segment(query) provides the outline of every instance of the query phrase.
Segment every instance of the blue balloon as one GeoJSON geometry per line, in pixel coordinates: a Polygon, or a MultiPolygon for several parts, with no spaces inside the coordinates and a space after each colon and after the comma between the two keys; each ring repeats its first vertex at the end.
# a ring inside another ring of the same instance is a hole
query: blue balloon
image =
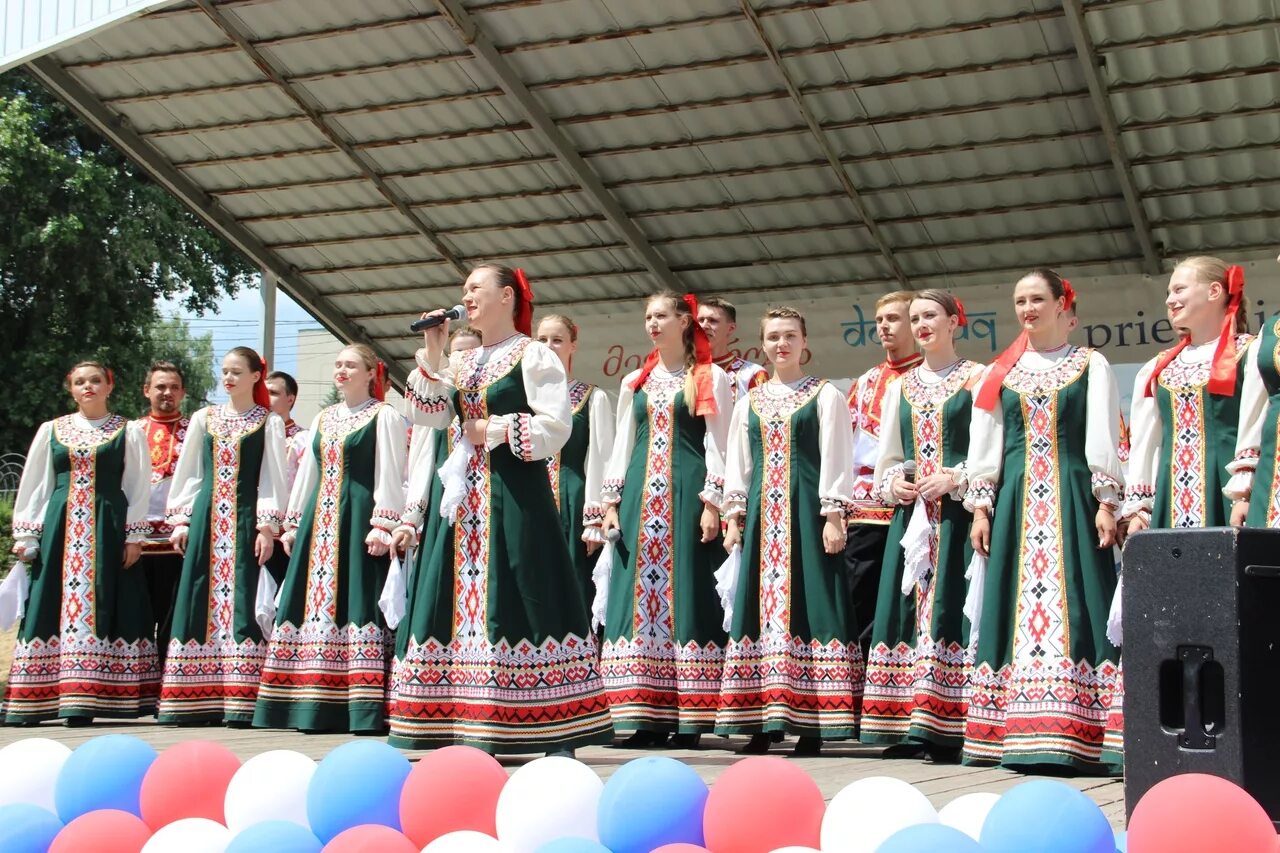
{"type": "Polygon", "coordinates": [[[311,831],[297,824],[286,821],[267,821],[249,827],[236,835],[224,853],[321,853],[323,845],[311,831]]]}
{"type": "Polygon", "coordinates": [[[942,853],[984,853],[982,846],[964,833],[952,827],[936,824],[920,824],[902,829],[887,839],[877,848],[876,853],[942,853]]]}
{"type": "Polygon", "coordinates": [[[56,816],[47,810],[27,803],[18,803],[0,806],[0,849],[6,853],[46,853],[54,839],[63,827],[63,822],[56,816]]]}
{"type": "Polygon", "coordinates": [[[980,836],[981,845],[987,853],[1116,853],[1115,837],[1108,821],[1098,806],[1083,793],[1061,782],[1044,779],[1037,779],[1019,784],[1000,797],[989,813],[980,836]]]}
{"type": "Polygon", "coordinates": [[[535,853],[612,853],[609,849],[598,842],[583,838],[568,837],[553,840],[542,845],[536,849],[535,853]]]}
{"type": "Polygon", "coordinates": [[[1115,834],[1115,841],[1116,853],[1127,853],[1127,831],[1121,831],[1115,834]]]}
{"type": "Polygon", "coordinates": [[[381,824],[399,831],[401,827],[399,812],[401,790],[410,771],[410,762],[399,751],[382,741],[356,740],[334,749],[319,764],[311,780],[307,795],[307,812],[313,834],[326,844],[343,831],[356,826],[368,824],[381,824]]]}
{"type": "Polygon", "coordinates": [[[709,791],[706,784],[693,769],[679,761],[665,756],[653,756],[632,760],[617,770],[606,782],[598,806],[598,830],[601,843],[614,853],[647,853],[666,844],[685,843],[703,846],[703,814],[709,791]]]}
{"type": "Polygon", "coordinates": [[[141,817],[139,801],[140,788],[144,777],[157,756],[155,749],[138,738],[127,735],[107,735],[93,738],[75,749],[63,766],[55,785],[55,801],[59,817],[67,823],[88,812],[103,809],[116,809],[141,817]]]}

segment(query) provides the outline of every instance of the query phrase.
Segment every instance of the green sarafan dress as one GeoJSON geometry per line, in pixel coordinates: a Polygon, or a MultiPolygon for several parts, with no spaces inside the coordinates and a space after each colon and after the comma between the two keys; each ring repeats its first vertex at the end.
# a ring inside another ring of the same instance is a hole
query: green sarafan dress
{"type": "Polygon", "coordinates": [[[1106,621],[1118,578],[1112,549],[1099,549],[1094,519],[1101,504],[1119,507],[1119,401],[1114,376],[1105,358],[1093,350],[1069,346],[1046,352],[1026,351],[1007,374],[995,410],[974,409],[968,466],[967,508],[986,507],[991,513],[990,549],[972,669],[963,748],[964,763],[1012,766],[1059,765],[1094,772],[1118,771],[1103,755],[1104,734],[1117,680],[1118,652],[1106,636],[1106,621]]]}
{"type": "Polygon", "coordinates": [[[285,523],[285,537],[296,536],[263,669],[253,721],[255,726],[309,731],[376,732],[386,728],[388,679],[393,638],[377,605],[387,576],[389,556],[371,557],[367,546],[373,542],[389,543],[403,512],[406,429],[404,418],[386,403],[370,400],[349,409],[343,402],[323,410],[312,425],[312,451],[304,456],[291,495],[285,523]]]}
{"type": "Polygon", "coordinates": [[[950,474],[956,489],[942,498],[897,506],[889,533],[868,660],[860,741],[872,743],[926,743],[955,748],[963,743],[968,691],[968,672],[965,659],[971,629],[963,613],[967,589],[965,574],[972,555],[969,534],[972,515],[963,505],[972,405],[972,385],[982,367],[963,359],[940,375],[922,366],[914,367],[886,390],[877,490],[888,503],[896,503],[890,492],[907,459],[915,461],[918,480],[937,474],[950,474]],[[902,592],[909,550],[916,580],[908,594],[902,592]],[[916,513],[923,511],[928,524],[914,528],[921,533],[904,540],[916,513]]]}
{"type": "Polygon", "coordinates": [[[202,409],[192,417],[170,490],[168,522],[175,530],[186,530],[188,537],[177,594],[172,635],[165,661],[158,719],[160,723],[252,722],[267,643],[255,618],[255,602],[261,567],[253,552],[259,530],[273,536],[279,531],[287,505],[284,420],[258,405],[240,414],[223,404],[202,409]]]}
{"type": "Polygon", "coordinates": [[[545,460],[562,448],[571,430],[565,371],[557,356],[545,346],[518,334],[496,343],[453,355],[448,366],[426,364],[423,352],[406,389],[417,427],[447,428],[451,419],[488,421],[486,447],[474,448],[465,462],[460,504],[448,519],[439,515],[447,488],[431,488],[407,611],[399,629],[391,713],[391,744],[407,748],[428,748],[455,743],[474,746],[492,753],[525,753],[575,748],[610,740],[609,712],[596,663],[597,648],[590,631],[588,606],[568,554],[545,460]]]}
{"type": "Polygon", "coordinates": [[[1249,510],[1245,525],[1255,529],[1280,528],[1280,396],[1280,313],[1266,321],[1254,347],[1255,353],[1246,355],[1240,369],[1245,373],[1241,403],[1240,423],[1234,460],[1228,467],[1233,475],[1226,490],[1229,498],[1249,500],[1249,510]]]}
{"type": "Polygon", "coordinates": [[[715,730],[726,638],[714,574],[725,557],[719,537],[703,544],[700,523],[705,504],[718,510],[722,501],[724,456],[732,407],[729,379],[720,368],[710,365],[716,409],[715,415],[694,416],[686,402],[686,371],[670,373],[658,365],[638,390],[632,388],[640,372],[630,373],[621,386],[615,443],[602,491],[604,505],[618,505],[621,532],[610,581],[601,662],[615,729],[695,734],[715,730]]]}
{"type": "Polygon", "coordinates": [[[822,543],[827,513],[835,513],[842,534],[851,505],[853,481],[853,432],[844,396],[831,384],[811,376],[790,385],[771,381],[750,389],[736,405],[730,429],[726,465],[725,514],[743,518],[742,557],[725,658],[715,730],[723,735],[777,732],[836,740],[855,736],[862,693],[863,663],[841,553],[827,554],[822,543]]]}
{"type": "Polygon", "coordinates": [[[30,448],[14,506],[14,541],[36,553],[30,564],[31,585],[3,700],[4,722],[12,724],[71,717],[136,718],[154,713],[160,682],[152,614],[144,575],[140,567],[123,568],[125,541],[142,543],[149,529],[147,519],[151,470],[144,432],[116,414],[92,422],[75,413],[42,424],[30,448]]]}
{"type": "Polygon", "coordinates": [[[593,561],[587,551],[588,542],[601,544],[605,541],[600,529],[603,513],[600,497],[605,468],[611,451],[614,425],[608,396],[599,388],[578,380],[569,381],[569,400],[572,413],[572,433],[561,451],[547,459],[548,472],[577,581],[582,587],[584,598],[589,605],[595,595],[592,580],[593,561]]]}

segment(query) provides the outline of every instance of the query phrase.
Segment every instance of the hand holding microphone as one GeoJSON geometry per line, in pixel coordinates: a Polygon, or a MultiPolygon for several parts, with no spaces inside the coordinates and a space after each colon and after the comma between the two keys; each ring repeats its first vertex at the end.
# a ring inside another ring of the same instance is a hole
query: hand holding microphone
{"type": "Polygon", "coordinates": [[[460,320],[466,316],[466,309],[461,305],[456,305],[452,308],[442,311],[438,309],[425,314],[419,319],[410,324],[410,328],[412,332],[424,331],[441,325],[452,320],[460,320]]]}
{"type": "Polygon", "coordinates": [[[919,496],[915,483],[918,471],[917,463],[913,460],[907,460],[903,463],[900,475],[894,479],[892,486],[894,497],[901,503],[908,503],[913,501],[919,496]]]}

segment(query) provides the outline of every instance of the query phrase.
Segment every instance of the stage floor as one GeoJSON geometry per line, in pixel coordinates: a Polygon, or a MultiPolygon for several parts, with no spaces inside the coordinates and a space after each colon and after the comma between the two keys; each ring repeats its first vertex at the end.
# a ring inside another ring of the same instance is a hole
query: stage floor
{"type": "MultiPolygon", "coordinates": [[[[933,765],[914,760],[882,760],[883,748],[850,743],[830,745],[822,757],[790,759],[788,744],[774,752],[796,762],[818,783],[828,801],[850,782],[869,776],[892,776],[911,783],[928,796],[937,808],[964,794],[978,792],[1002,792],[1031,776],[1002,769],[933,765]]],[[[193,738],[221,742],[243,759],[274,749],[292,749],[318,760],[351,737],[346,735],[306,735],[289,731],[173,728],[140,721],[121,723],[100,723],[88,728],[68,729],[54,722],[31,728],[0,727],[0,746],[28,737],[46,737],[74,746],[98,735],[121,733],[137,736],[159,749],[193,738]]],[[[629,751],[600,747],[579,750],[578,757],[604,777],[629,760],[642,755],[663,754],[684,761],[710,782],[740,757],[728,749],[745,743],[745,738],[704,737],[705,748],[699,750],[629,751]]],[[[1123,783],[1118,779],[1084,778],[1060,779],[1081,790],[1098,803],[1116,830],[1124,829],[1123,783]]],[[[537,756],[500,757],[509,772],[537,756]]],[[[411,759],[426,753],[406,751],[411,759]]]]}

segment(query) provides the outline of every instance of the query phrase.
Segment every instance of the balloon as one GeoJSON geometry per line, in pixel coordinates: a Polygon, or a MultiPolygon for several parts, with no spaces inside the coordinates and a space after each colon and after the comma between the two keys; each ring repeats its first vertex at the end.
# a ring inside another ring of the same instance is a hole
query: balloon
{"type": "Polygon", "coordinates": [[[91,811],[110,809],[125,811],[140,816],[139,794],[143,778],[157,755],[156,751],[144,741],[130,735],[107,735],[93,738],[80,745],[66,761],[56,783],[55,796],[59,816],[65,823],[91,811]]]}
{"type": "Polygon", "coordinates": [[[400,800],[400,819],[402,832],[418,845],[426,845],[444,835],[470,830],[496,838],[495,812],[499,795],[508,778],[507,772],[495,758],[474,747],[454,745],[427,754],[412,767],[402,789],[400,800]]]}
{"type": "Polygon", "coordinates": [[[268,821],[255,824],[236,835],[226,849],[225,853],[321,853],[322,844],[309,829],[288,821],[268,821]]]}
{"type": "Polygon", "coordinates": [[[220,823],[225,821],[224,806],[227,787],[241,765],[240,760],[226,747],[212,742],[195,740],[180,743],[167,749],[154,761],[143,780],[140,792],[141,816],[154,831],[179,819],[201,817],[220,823]]]}
{"type": "Polygon", "coordinates": [[[323,848],[323,853],[419,853],[417,846],[397,830],[381,824],[355,826],[342,832],[323,848]]]}
{"type": "Polygon", "coordinates": [[[260,754],[246,761],[233,777],[227,789],[224,804],[226,823],[233,836],[256,823],[268,821],[285,820],[310,828],[307,816],[307,790],[312,777],[316,770],[316,763],[311,759],[294,751],[276,750],[260,754]]]}
{"type": "Polygon", "coordinates": [[[83,853],[91,850],[95,853],[139,853],[152,836],[152,829],[138,816],[119,810],[98,810],[84,814],[67,824],[57,835],[47,853],[83,853]]]}
{"type": "Polygon", "coordinates": [[[802,769],[779,757],[754,756],[733,764],[715,782],[707,799],[704,816],[705,846],[710,850],[737,853],[763,853],[787,846],[818,846],[825,804],[818,786],[802,769]]]}
{"type": "Polygon", "coordinates": [[[975,840],[979,840],[982,827],[991,809],[1000,798],[999,794],[984,792],[963,795],[953,800],[938,811],[938,821],[942,824],[959,830],[975,840]]]}
{"type": "Polygon", "coordinates": [[[168,824],[155,833],[142,849],[141,853],[223,853],[231,838],[231,833],[226,827],[216,822],[203,818],[186,818],[168,824]]]}
{"type": "Polygon", "coordinates": [[[677,843],[665,845],[656,849],[651,853],[711,853],[704,847],[686,843],[677,843]]]}
{"type": "Polygon", "coordinates": [[[0,806],[0,849],[8,853],[46,853],[51,843],[63,827],[61,820],[52,812],[29,803],[13,803],[0,806]]]}
{"type": "MultiPolygon", "coordinates": [[[[1099,807],[1085,794],[1061,782],[1045,779],[1022,782],[1002,795],[987,816],[979,839],[986,853],[1115,853],[1113,831],[1099,807]]],[[[1211,849],[1247,849],[1227,846],[1216,848],[1196,848],[1201,851],[1211,849]]],[[[1275,834],[1268,820],[1267,827],[1273,839],[1275,834]]]]}
{"type": "Polygon", "coordinates": [[[531,853],[546,842],[565,837],[579,837],[598,841],[596,825],[598,803],[603,787],[601,780],[588,766],[570,758],[559,756],[549,756],[537,759],[519,768],[510,778],[498,797],[495,816],[498,840],[512,853],[531,853]]]}
{"type": "Polygon", "coordinates": [[[1131,850],[1170,853],[1197,850],[1243,851],[1248,850],[1270,851],[1276,849],[1276,833],[1265,811],[1247,792],[1228,780],[1204,774],[1184,774],[1166,778],[1147,791],[1135,806],[1128,824],[1127,844],[1131,850]]]}
{"type": "MultiPolygon", "coordinates": [[[[423,848],[422,853],[504,853],[505,848],[493,837],[483,833],[469,830],[463,830],[447,833],[437,838],[423,848]]],[[[455,747],[445,747],[450,749],[455,747]]]]}
{"type": "Polygon", "coordinates": [[[1127,831],[1116,832],[1115,843],[1117,853],[1127,853],[1127,831]]]}
{"type": "Polygon", "coordinates": [[[12,743],[0,749],[0,806],[16,803],[27,803],[43,808],[51,813],[57,813],[54,791],[57,779],[64,763],[72,755],[72,750],[62,743],[44,738],[30,738],[12,743]]]}
{"type": "Polygon", "coordinates": [[[654,756],[633,760],[620,767],[606,782],[599,801],[598,826],[600,841],[614,853],[646,853],[666,844],[681,842],[701,845],[703,841],[703,813],[709,792],[706,784],[693,769],[679,761],[665,756],[654,756]]]}
{"type": "Polygon", "coordinates": [[[536,853],[613,853],[613,851],[598,842],[581,838],[571,837],[553,840],[537,848],[536,853]]]}
{"type": "Polygon", "coordinates": [[[897,831],[876,849],[876,853],[936,853],[941,850],[950,853],[984,853],[983,847],[976,841],[960,830],[937,823],[926,823],[908,827],[897,831]]]}
{"type": "Polygon", "coordinates": [[[772,853],[822,853],[814,848],[795,846],[790,846],[772,851],[772,853]]]}
{"type": "Polygon", "coordinates": [[[356,826],[378,824],[400,831],[400,803],[403,785],[410,772],[410,763],[404,755],[384,742],[364,739],[348,742],[336,748],[321,761],[311,779],[307,794],[307,813],[312,831],[322,842],[328,842],[344,831],[356,826]]]}
{"type": "Polygon", "coordinates": [[[874,853],[881,844],[900,830],[914,825],[938,823],[937,813],[926,796],[905,781],[889,777],[868,777],[854,782],[842,789],[832,800],[822,821],[820,846],[824,853],[874,853]]]}

